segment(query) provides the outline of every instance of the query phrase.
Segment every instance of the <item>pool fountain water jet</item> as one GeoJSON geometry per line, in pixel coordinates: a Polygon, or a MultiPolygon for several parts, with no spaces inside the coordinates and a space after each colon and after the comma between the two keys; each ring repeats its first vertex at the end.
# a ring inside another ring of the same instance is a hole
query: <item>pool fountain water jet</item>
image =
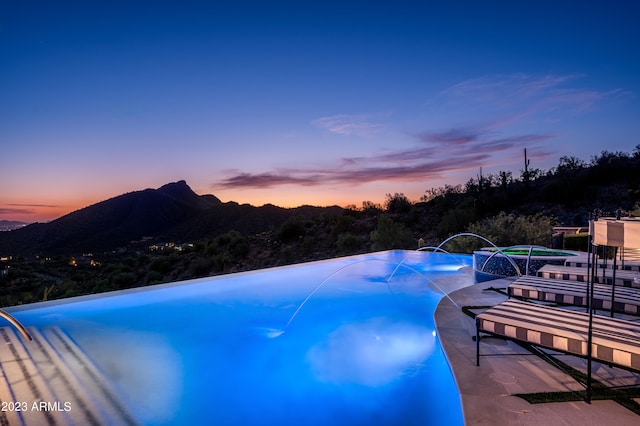
{"type": "MultiPolygon", "coordinates": [[[[275,338],[280,336],[286,332],[300,311],[312,296],[328,281],[337,274],[343,270],[347,268],[360,263],[373,261],[388,262],[388,261],[376,259],[366,259],[358,261],[342,266],[328,276],[313,288],[312,290],[305,298],[302,302],[297,308],[282,329],[270,328],[263,329],[266,331],[265,335],[270,338],[275,338]]],[[[391,291],[390,286],[389,289],[391,291]]]]}
{"type": "MultiPolygon", "coordinates": [[[[265,336],[271,338],[277,338],[286,332],[294,320],[305,305],[327,281],[343,270],[354,265],[364,262],[375,261],[390,263],[389,261],[376,259],[365,259],[343,266],[335,271],[315,286],[296,309],[285,325],[282,329],[274,328],[267,328],[263,329],[265,336]]],[[[451,256],[464,266],[467,266],[452,254],[442,248],[444,244],[458,237],[466,236],[470,236],[478,238],[492,245],[497,251],[497,253],[502,253],[502,250],[490,240],[480,235],[473,233],[466,232],[456,234],[444,240],[437,247],[423,247],[417,250],[422,251],[430,249],[443,252],[451,256]]],[[[385,282],[391,293],[394,293],[389,283],[392,278],[400,267],[405,267],[423,278],[430,284],[436,288],[456,306],[459,306],[443,289],[416,269],[404,264],[408,257],[405,256],[397,265],[385,282]]],[[[510,257],[505,255],[507,259],[513,266],[519,275],[522,275],[518,266],[510,257]]]]}
{"type": "Polygon", "coordinates": [[[447,238],[438,245],[435,249],[441,249],[442,246],[448,242],[458,237],[465,236],[469,236],[478,238],[492,245],[497,251],[497,253],[503,254],[507,260],[514,268],[519,276],[522,276],[520,269],[516,263],[513,259],[507,255],[503,253],[502,249],[498,247],[498,246],[488,239],[478,234],[467,232],[462,232],[464,233],[459,233],[447,238]]]}
{"type": "MultiPolygon", "coordinates": [[[[393,264],[394,263],[387,260],[375,259],[365,259],[360,261],[354,262],[344,266],[336,270],[314,287],[297,308],[282,329],[272,328],[263,328],[264,335],[269,338],[277,338],[286,332],[299,313],[305,305],[319,290],[323,285],[337,274],[345,269],[363,262],[381,262],[393,264]]],[[[423,278],[441,292],[453,303],[457,306],[455,303],[441,287],[436,284],[419,271],[407,265],[402,264],[409,258],[405,256],[396,266],[396,267],[385,281],[390,293],[393,294],[393,290],[390,284],[390,280],[401,266],[405,267],[423,278]]]]}
{"type": "Polygon", "coordinates": [[[435,252],[439,251],[451,256],[452,257],[463,266],[468,266],[458,258],[452,253],[448,251],[441,248],[442,243],[438,246],[426,246],[420,247],[415,251],[421,251],[434,250],[434,253],[435,252]]]}
{"type": "Polygon", "coordinates": [[[397,264],[396,268],[392,272],[387,280],[387,284],[389,282],[400,267],[404,267],[415,273],[419,275],[423,278],[430,284],[435,287],[448,299],[452,302],[454,306],[459,307],[459,305],[451,298],[447,292],[443,290],[440,286],[436,284],[422,273],[414,268],[402,263],[409,257],[405,257],[397,264]]]}

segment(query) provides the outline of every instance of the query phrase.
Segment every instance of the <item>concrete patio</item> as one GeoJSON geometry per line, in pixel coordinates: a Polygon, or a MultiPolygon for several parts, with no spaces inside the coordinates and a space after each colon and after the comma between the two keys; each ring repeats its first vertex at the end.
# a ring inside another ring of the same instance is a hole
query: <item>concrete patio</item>
{"type": "MultiPolygon", "coordinates": [[[[513,394],[522,393],[579,391],[585,388],[567,374],[512,342],[503,339],[488,337],[481,340],[480,348],[481,355],[480,366],[476,366],[475,324],[473,319],[462,312],[461,308],[465,306],[487,306],[497,304],[505,300],[506,296],[487,288],[506,288],[510,281],[502,279],[478,284],[473,284],[453,289],[465,283],[452,283],[451,293],[440,302],[435,314],[436,326],[459,389],[466,425],[610,425],[640,425],[640,417],[612,400],[594,400],[590,405],[583,401],[535,404],[531,404],[513,394]]],[[[640,386],[640,375],[623,370],[593,363],[593,378],[609,386],[633,385],[640,386]]],[[[582,371],[586,371],[586,361],[573,356],[557,355],[558,359],[582,371]]]]}

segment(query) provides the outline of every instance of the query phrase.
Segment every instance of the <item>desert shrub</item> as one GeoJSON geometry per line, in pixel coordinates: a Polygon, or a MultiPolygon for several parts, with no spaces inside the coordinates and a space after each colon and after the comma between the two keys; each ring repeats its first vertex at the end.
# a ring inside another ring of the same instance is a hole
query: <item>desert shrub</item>
{"type": "Polygon", "coordinates": [[[294,258],[294,254],[293,250],[289,247],[285,247],[281,250],[280,255],[280,261],[285,264],[291,263],[292,262],[294,258]]]}
{"type": "Polygon", "coordinates": [[[229,251],[232,256],[241,258],[246,256],[249,252],[250,248],[249,244],[246,238],[240,235],[229,243],[229,251]]]}
{"type": "Polygon", "coordinates": [[[312,253],[316,247],[317,242],[315,238],[311,236],[307,236],[303,239],[301,247],[303,252],[303,253],[308,254],[312,253]]]}
{"type": "Polygon", "coordinates": [[[296,217],[292,217],[282,224],[278,231],[276,232],[275,236],[279,241],[284,242],[290,242],[296,239],[304,234],[305,228],[305,224],[303,220],[296,217]]]}
{"type": "Polygon", "coordinates": [[[171,266],[171,264],[169,263],[167,258],[163,257],[158,257],[153,260],[150,264],[150,269],[157,272],[162,273],[166,273],[170,270],[171,266]]]}
{"type": "Polygon", "coordinates": [[[447,242],[441,248],[451,253],[471,253],[474,251],[486,246],[489,246],[490,244],[482,240],[475,237],[467,236],[459,236],[452,239],[447,242]]]}
{"type": "Polygon", "coordinates": [[[219,235],[212,241],[206,245],[203,251],[205,256],[212,259],[215,264],[216,270],[223,267],[222,264],[223,263],[230,259],[239,259],[244,257],[249,253],[250,249],[249,243],[246,237],[239,233],[238,231],[233,230],[223,234],[219,235]]]}
{"type": "Polygon", "coordinates": [[[213,265],[213,260],[210,258],[198,258],[190,264],[189,269],[189,273],[191,277],[201,277],[209,275],[211,269],[213,265]]]}
{"type": "Polygon", "coordinates": [[[484,236],[498,246],[508,246],[522,244],[530,244],[535,245],[550,246],[552,241],[552,229],[556,222],[554,218],[543,215],[539,213],[534,215],[522,215],[518,216],[501,212],[493,217],[487,218],[472,224],[468,228],[469,232],[475,233],[484,236]]]}
{"type": "Polygon", "coordinates": [[[218,253],[212,257],[213,267],[214,272],[223,272],[225,267],[229,262],[228,255],[225,253],[218,253]]]}
{"type": "Polygon", "coordinates": [[[401,224],[399,224],[394,221],[387,215],[383,215],[379,217],[377,226],[375,230],[371,232],[372,249],[375,250],[402,249],[408,249],[415,248],[416,244],[410,232],[401,224]]]}
{"type": "Polygon", "coordinates": [[[345,215],[340,215],[342,216],[338,216],[336,220],[335,231],[339,234],[343,233],[351,229],[355,222],[355,220],[353,217],[345,215]]]}
{"type": "Polygon", "coordinates": [[[158,271],[154,271],[150,270],[152,271],[148,271],[145,277],[145,282],[148,284],[155,284],[160,283],[164,281],[164,275],[158,271]]]}
{"type": "Polygon", "coordinates": [[[204,245],[203,251],[204,255],[209,256],[214,256],[218,251],[218,244],[216,240],[215,240],[204,245]]]}
{"type": "Polygon", "coordinates": [[[137,261],[136,257],[130,256],[128,256],[128,257],[124,259],[122,263],[130,270],[135,267],[136,267],[137,263],[137,261]]]}
{"type": "Polygon", "coordinates": [[[346,232],[339,235],[336,242],[336,246],[340,252],[345,253],[352,252],[358,249],[361,244],[357,237],[350,233],[346,232]]]}
{"type": "Polygon", "coordinates": [[[137,257],[137,267],[141,267],[149,263],[150,259],[149,255],[142,253],[144,254],[139,254],[137,257]]]}
{"type": "Polygon", "coordinates": [[[175,263],[179,260],[177,254],[173,253],[167,255],[164,254],[155,258],[151,261],[150,268],[151,270],[159,272],[165,274],[169,272],[172,268],[175,263]]]}
{"type": "Polygon", "coordinates": [[[463,231],[470,223],[476,219],[475,208],[462,206],[450,209],[442,216],[441,220],[436,229],[436,232],[438,236],[442,237],[463,231]]]}
{"type": "Polygon", "coordinates": [[[563,249],[567,250],[586,251],[588,250],[588,233],[582,233],[578,234],[565,234],[563,237],[563,249]]]}
{"type": "Polygon", "coordinates": [[[129,272],[122,272],[113,276],[112,281],[114,288],[117,289],[132,287],[137,284],[136,274],[129,272]]]}
{"type": "MultiPolygon", "coordinates": [[[[107,279],[100,279],[95,282],[95,283],[92,288],[91,292],[93,293],[97,293],[115,290],[115,288],[113,284],[107,279]]],[[[69,297],[73,294],[69,291],[68,291],[62,296],[65,297],[69,297]]]]}

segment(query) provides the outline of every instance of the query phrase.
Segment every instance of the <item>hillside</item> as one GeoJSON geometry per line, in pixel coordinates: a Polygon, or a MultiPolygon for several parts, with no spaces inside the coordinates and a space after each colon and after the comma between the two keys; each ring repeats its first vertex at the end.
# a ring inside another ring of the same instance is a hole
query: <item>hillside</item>
{"type": "Polygon", "coordinates": [[[339,211],[339,208],[302,207],[294,209],[285,209],[270,205],[258,207],[231,202],[223,203],[213,195],[196,195],[184,180],[165,185],[157,189],[147,189],[124,194],[98,203],[66,215],[49,223],[38,223],[0,234],[0,255],[29,255],[40,254],[47,255],[98,252],[118,249],[143,239],[147,242],[172,241],[186,242],[215,236],[233,230],[246,234],[258,233],[280,225],[291,216],[297,214],[311,215],[339,211]]]}

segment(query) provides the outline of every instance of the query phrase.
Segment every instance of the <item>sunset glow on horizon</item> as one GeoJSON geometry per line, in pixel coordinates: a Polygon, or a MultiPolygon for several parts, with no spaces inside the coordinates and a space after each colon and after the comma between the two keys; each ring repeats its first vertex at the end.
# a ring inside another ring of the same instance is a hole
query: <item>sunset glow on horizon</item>
{"type": "Polygon", "coordinates": [[[465,183],[482,171],[486,175],[508,170],[520,177],[525,147],[533,167],[549,171],[564,156],[574,156],[587,162],[604,150],[631,153],[640,142],[640,50],[639,3],[616,1],[544,1],[526,5],[509,2],[462,2],[451,6],[429,1],[261,2],[248,1],[231,4],[192,2],[1,2],[0,12],[0,219],[40,223],[121,194],[184,180],[197,194],[212,194],[223,201],[289,207],[304,205],[361,205],[364,200],[383,204],[386,194],[402,193],[415,202],[429,189],[465,183]]]}

